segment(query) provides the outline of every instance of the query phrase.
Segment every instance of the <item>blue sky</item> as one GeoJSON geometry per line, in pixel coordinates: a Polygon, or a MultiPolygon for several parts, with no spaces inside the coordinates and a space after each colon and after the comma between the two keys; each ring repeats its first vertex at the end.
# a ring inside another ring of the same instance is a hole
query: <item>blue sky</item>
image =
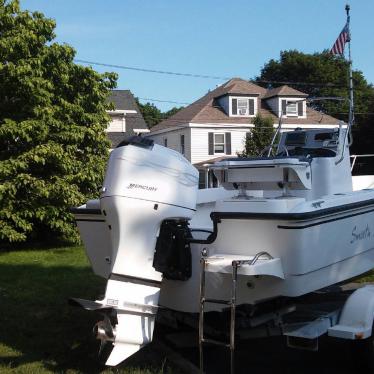
{"type": "MultiPolygon", "coordinates": [[[[237,0],[233,2],[218,0],[61,0],[20,0],[23,9],[38,10],[57,21],[57,41],[67,43],[77,50],[76,58],[91,61],[152,69],[250,79],[259,74],[262,66],[271,58],[277,59],[281,50],[296,49],[306,53],[318,52],[331,47],[345,23],[345,0],[237,0]]],[[[182,102],[192,102],[223,81],[219,80],[171,76],[105,68],[94,66],[97,71],[115,71],[119,74],[118,89],[130,89],[137,97],[182,102]]],[[[362,71],[369,82],[374,82],[374,0],[350,0],[353,67],[362,71]]],[[[176,105],[168,103],[154,103],[164,110],[176,105]]]]}

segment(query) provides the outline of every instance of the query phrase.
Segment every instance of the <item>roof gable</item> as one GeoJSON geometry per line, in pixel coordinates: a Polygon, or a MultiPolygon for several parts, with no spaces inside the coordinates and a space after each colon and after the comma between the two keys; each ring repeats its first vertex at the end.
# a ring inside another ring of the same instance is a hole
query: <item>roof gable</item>
{"type": "Polygon", "coordinates": [[[286,85],[284,85],[273,89],[267,90],[266,94],[262,98],[267,99],[276,96],[289,96],[294,97],[292,96],[301,97],[306,97],[309,95],[286,85]]]}
{"type": "Polygon", "coordinates": [[[234,78],[223,85],[223,93],[214,97],[216,98],[227,95],[239,95],[258,96],[262,95],[266,93],[266,89],[251,82],[238,78],[234,78]]]}
{"type": "Polygon", "coordinates": [[[113,103],[115,110],[129,110],[136,111],[136,113],[126,113],[126,134],[128,135],[134,133],[134,129],[149,129],[140,111],[133,95],[130,90],[112,90],[109,95],[107,102],[113,103]]]}
{"type": "Polygon", "coordinates": [[[115,110],[135,110],[139,113],[139,109],[134,98],[133,94],[128,90],[112,90],[109,95],[106,102],[113,103],[115,110]]]}

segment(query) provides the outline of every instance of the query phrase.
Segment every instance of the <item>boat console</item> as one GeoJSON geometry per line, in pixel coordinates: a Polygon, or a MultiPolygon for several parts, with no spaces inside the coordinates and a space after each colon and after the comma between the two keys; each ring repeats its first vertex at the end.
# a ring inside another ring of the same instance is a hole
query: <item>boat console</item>
{"type": "Polygon", "coordinates": [[[334,157],[337,155],[339,142],[339,129],[303,130],[297,129],[291,132],[285,132],[281,138],[278,148],[278,154],[281,154],[285,156],[304,156],[309,158],[320,157],[334,157]]]}
{"type": "Polygon", "coordinates": [[[291,196],[296,197],[302,197],[308,200],[315,199],[325,195],[352,191],[352,185],[349,160],[349,152],[346,151],[342,162],[338,162],[341,151],[341,146],[346,130],[339,128],[333,129],[305,130],[296,129],[290,132],[284,132],[281,136],[275,156],[267,157],[231,158],[218,162],[211,167],[222,186],[226,189],[236,189],[240,190],[239,197],[249,196],[243,191],[260,190],[264,191],[264,196],[271,197],[291,196]]]}

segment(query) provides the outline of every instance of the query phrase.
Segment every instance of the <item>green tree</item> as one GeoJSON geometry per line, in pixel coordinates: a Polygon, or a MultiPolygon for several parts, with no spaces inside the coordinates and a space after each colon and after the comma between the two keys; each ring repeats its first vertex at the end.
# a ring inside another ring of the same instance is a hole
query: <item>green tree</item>
{"type": "Polygon", "coordinates": [[[136,101],[140,111],[143,117],[149,128],[150,128],[163,120],[162,113],[159,108],[158,108],[153,104],[148,102],[145,104],[140,103],[138,99],[137,97],[136,101]]]}
{"type": "Polygon", "coordinates": [[[174,107],[167,111],[162,114],[163,119],[166,119],[170,117],[178,112],[185,107],[182,106],[180,107],[174,107]]]}
{"type": "Polygon", "coordinates": [[[273,121],[272,117],[262,117],[259,113],[253,120],[254,127],[247,134],[245,141],[244,148],[243,152],[237,155],[241,157],[255,156],[259,156],[263,152],[266,147],[270,145],[274,134],[273,121]]]}
{"type": "Polygon", "coordinates": [[[18,0],[0,0],[0,223],[0,240],[4,242],[19,242],[31,239],[66,238],[77,238],[69,208],[97,195],[103,176],[109,145],[104,131],[109,120],[106,101],[109,90],[115,87],[116,77],[113,73],[99,74],[90,68],[77,65],[73,62],[75,52],[69,45],[53,43],[55,22],[38,12],[31,13],[20,9],[18,0]]]}
{"type": "Polygon", "coordinates": [[[149,128],[157,124],[163,120],[169,118],[183,108],[184,107],[174,107],[166,112],[162,112],[159,108],[152,103],[148,102],[144,104],[140,103],[139,99],[137,98],[136,97],[136,102],[143,117],[149,128]]]}
{"type": "MultiPolygon", "coordinates": [[[[269,82],[300,82],[297,84],[288,84],[291,86],[310,95],[312,97],[331,96],[348,97],[348,62],[343,58],[338,56],[334,56],[327,51],[321,53],[307,54],[302,53],[295,50],[289,51],[282,51],[279,60],[271,60],[262,67],[260,76],[256,78],[260,85],[267,86],[269,82]]],[[[356,125],[353,132],[355,140],[352,151],[357,152],[364,153],[373,151],[374,136],[374,118],[372,114],[374,111],[374,89],[372,85],[367,82],[361,71],[353,70],[355,113],[356,125]]],[[[312,104],[315,108],[320,110],[337,118],[347,121],[348,115],[348,103],[341,103],[330,101],[322,101],[312,104]]]]}

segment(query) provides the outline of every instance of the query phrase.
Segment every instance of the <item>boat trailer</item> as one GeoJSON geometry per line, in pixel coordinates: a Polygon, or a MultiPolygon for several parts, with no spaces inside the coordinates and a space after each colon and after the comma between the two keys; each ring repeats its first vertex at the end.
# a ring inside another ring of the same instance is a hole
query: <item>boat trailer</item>
{"type": "Polygon", "coordinates": [[[271,255],[266,252],[260,252],[250,259],[231,259],[231,296],[229,300],[214,299],[206,297],[207,293],[205,282],[206,272],[222,272],[222,266],[213,266],[216,261],[225,261],[223,257],[208,256],[207,251],[203,249],[201,257],[200,296],[200,308],[198,322],[199,361],[200,373],[204,373],[204,345],[215,345],[228,348],[230,352],[230,373],[235,374],[235,340],[277,336],[285,336],[287,346],[291,348],[318,351],[319,338],[326,335],[330,337],[354,341],[360,341],[367,340],[368,344],[372,335],[374,311],[374,285],[365,285],[359,288],[348,285],[336,285],[296,298],[288,298],[279,308],[261,313],[256,313],[254,308],[247,313],[241,312],[238,317],[236,301],[238,268],[254,266],[259,260],[266,261],[274,260],[271,255]],[[228,326],[228,332],[223,332],[220,326],[210,326],[208,338],[205,333],[205,303],[227,305],[228,326]]]}

